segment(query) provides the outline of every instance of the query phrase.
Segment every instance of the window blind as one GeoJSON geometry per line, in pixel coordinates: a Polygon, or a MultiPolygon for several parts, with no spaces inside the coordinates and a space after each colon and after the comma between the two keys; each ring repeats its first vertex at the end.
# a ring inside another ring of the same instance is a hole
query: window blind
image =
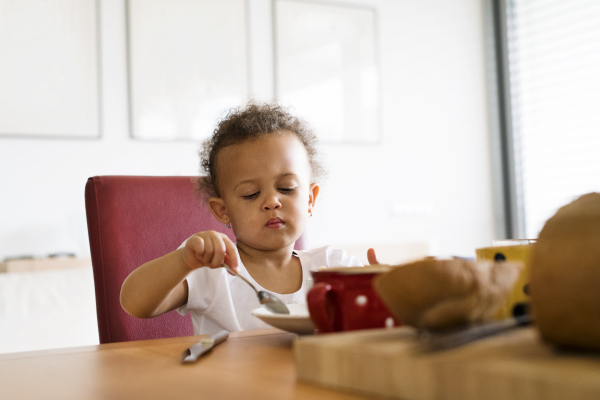
{"type": "Polygon", "coordinates": [[[600,191],[600,0],[506,0],[508,55],[513,141],[518,192],[523,209],[525,234],[529,238],[536,238],[545,222],[559,207],[568,203],[580,195],[593,191],[600,191]]]}

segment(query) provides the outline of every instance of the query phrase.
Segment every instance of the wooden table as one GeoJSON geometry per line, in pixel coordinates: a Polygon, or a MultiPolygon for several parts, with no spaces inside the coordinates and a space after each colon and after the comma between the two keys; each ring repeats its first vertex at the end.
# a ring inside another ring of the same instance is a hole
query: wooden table
{"type": "Polygon", "coordinates": [[[296,335],[273,329],[232,333],[228,339],[195,364],[185,365],[180,364],[180,355],[187,348],[199,340],[200,336],[117,343],[94,346],[0,355],[0,399],[6,400],[21,399],[128,399],[261,399],[352,399],[365,398],[297,382],[295,372],[292,348],[296,335]]]}

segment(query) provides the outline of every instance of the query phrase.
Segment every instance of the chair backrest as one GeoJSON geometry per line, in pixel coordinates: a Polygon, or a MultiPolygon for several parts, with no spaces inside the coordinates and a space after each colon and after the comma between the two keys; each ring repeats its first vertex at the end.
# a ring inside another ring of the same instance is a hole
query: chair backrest
{"type": "MultiPolygon", "coordinates": [[[[234,241],[233,232],[217,221],[207,208],[194,194],[197,177],[113,176],[97,176],[88,179],[85,190],[86,210],[95,286],[97,313],[100,343],[152,339],[193,335],[193,329],[190,316],[182,317],[174,311],[149,320],[135,318],[126,313],[120,305],[120,291],[123,282],[130,272],[146,262],[175,250],[186,239],[198,231],[213,230],[225,233],[234,241]]],[[[295,244],[298,249],[304,248],[304,236],[295,244]]]]}

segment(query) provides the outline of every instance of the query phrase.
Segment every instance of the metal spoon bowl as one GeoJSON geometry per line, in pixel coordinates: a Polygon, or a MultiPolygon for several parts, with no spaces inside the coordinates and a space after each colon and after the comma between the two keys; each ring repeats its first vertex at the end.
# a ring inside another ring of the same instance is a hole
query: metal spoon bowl
{"type": "Polygon", "coordinates": [[[249,281],[229,267],[228,265],[222,263],[222,267],[232,274],[240,278],[250,286],[256,293],[260,303],[263,307],[274,313],[281,314],[290,314],[290,312],[286,305],[276,296],[268,292],[264,291],[258,291],[249,281]]]}

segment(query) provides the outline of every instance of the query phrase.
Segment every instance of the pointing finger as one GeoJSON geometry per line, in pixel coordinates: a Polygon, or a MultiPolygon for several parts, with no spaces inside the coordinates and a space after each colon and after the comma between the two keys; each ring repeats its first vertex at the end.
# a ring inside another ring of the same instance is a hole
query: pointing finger
{"type": "Polygon", "coordinates": [[[379,264],[379,261],[377,259],[375,251],[373,248],[369,248],[367,252],[367,258],[370,265],[374,265],[379,264]]]}

